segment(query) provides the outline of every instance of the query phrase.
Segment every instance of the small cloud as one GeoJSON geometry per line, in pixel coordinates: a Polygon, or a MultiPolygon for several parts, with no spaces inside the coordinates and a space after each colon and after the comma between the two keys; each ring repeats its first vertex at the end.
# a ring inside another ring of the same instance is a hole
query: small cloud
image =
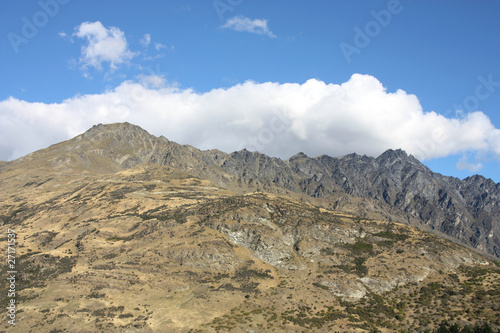
{"type": "Polygon", "coordinates": [[[291,36],[289,36],[287,37],[287,41],[292,42],[293,42],[302,37],[302,32],[299,33],[291,36]]]}
{"type": "Polygon", "coordinates": [[[468,158],[466,155],[463,155],[457,163],[456,166],[459,170],[466,170],[472,172],[476,172],[483,168],[483,164],[481,163],[469,163],[468,158]]]}
{"type": "Polygon", "coordinates": [[[159,59],[165,57],[165,54],[161,53],[163,54],[158,54],[154,56],[150,56],[146,55],[141,59],[144,61],[151,61],[159,59]]]}
{"type": "MultiPolygon", "coordinates": [[[[158,59],[163,57],[166,55],[163,53],[159,53],[155,55],[150,55],[149,56],[148,51],[144,51],[142,60],[146,61],[150,61],[158,59]]],[[[174,47],[173,46],[169,46],[158,42],[154,42],[153,44],[155,51],[161,52],[162,50],[173,51],[174,47]]],[[[150,34],[145,34],[143,38],[139,41],[143,46],[147,48],[152,43],[150,34]]]]}
{"type": "Polygon", "coordinates": [[[73,43],[74,42],[72,36],[73,35],[68,35],[66,32],[62,31],[58,33],[58,36],[62,39],[71,43],[73,43]]]}
{"type": "Polygon", "coordinates": [[[145,34],[143,38],[140,41],[141,45],[142,45],[147,48],[149,45],[151,41],[151,35],[149,34],[145,34]]]}
{"type": "Polygon", "coordinates": [[[225,24],[220,28],[226,28],[231,29],[237,31],[244,31],[252,33],[266,35],[272,38],[278,37],[269,29],[267,24],[268,20],[264,19],[256,19],[252,20],[246,17],[241,16],[237,16],[227,20],[225,24]]]}
{"type": "Polygon", "coordinates": [[[139,82],[142,86],[147,88],[150,89],[156,89],[161,88],[166,86],[167,80],[161,75],[155,75],[157,74],[146,75],[142,74],[137,77],[139,82]]]}
{"type": "Polygon", "coordinates": [[[167,47],[167,46],[163,44],[159,43],[156,42],[154,45],[155,49],[158,51],[162,49],[168,48],[167,47]]]}
{"type": "Polygon", "coordinates": [[[129,50],[128,44],[123,31],[116,27],[105,28],[100,21],[94,22],[85,22],[76,27],[74,35],[79,38],[87,40],[87,44],[81,47],[80,63],[83,63],[82,68],[85,72],[88,67],[93,67],[98,70],[102,70],[102,64],[108,62],[111,70],[115,70],[118,64],[127,63],[138,54],[129,50]]]}

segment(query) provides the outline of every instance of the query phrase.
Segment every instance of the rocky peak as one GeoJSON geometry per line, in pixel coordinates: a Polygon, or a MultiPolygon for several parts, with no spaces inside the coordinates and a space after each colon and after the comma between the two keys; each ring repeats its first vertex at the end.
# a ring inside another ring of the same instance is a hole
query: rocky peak
{"type": "Polygon", "coordinates": [[[81,135],[86,138],[89,137],[93,137],[101,135],[105,133],[127,133],[142,134],[142,135],[146,134],[151,135],[147,131],[136,125],[131,124],[127,122],[123,122],[125,123],[99,124],[95,125],[81,135]]]}
{"type": "Polygon", "coordinates": [[[230,155],[232,157],[238,158],[242,158],[246,159],[254,156],[254,152],[252,152],[244,148],[244,149],[237,151],[232,152],[230,155]]]}
{"type": "Polygon", "coordinates": [[[131,147],[138,146],[143,147],[147,143],[148,145],[154,142],[169,142],[165,137],[159,138],[152,135],[150,133],[138,126],[126,122],[124,123],[102,124],[94,126],[76,139],[87,140],[91,142],[101,142],[97,144],[102,148],[105,148],[102,146],[114,146],[119,149],[124,146],[131,147]]]}
{"type": "Polygon", "coordinates": [[[298,153],[288,159],[291,161],[292,160],[306,159],[310,158],[305,154],[306,153],[300,152],[298,153]]]}
{"type": "Polygon", "coordinates": [[[376,158],[376,161],[381,164],[393,163],[397,161],[406,161],[410,160],[408,155],[404,150],[400,149],[392,150],[394,149],[389,149],[376,158]]]}
{"type": "Polygon", "coordinates": [[[339,157],[339,159],[346,160],[359,160],[361,157],[361,155],[359,155],[356,153],[352,153],[339,157]]]}
{"type": "Polygon", "coordinates": [[[475,175],[468,177],[463,180],[463,183],[471,185],[472,184],[476,185],[477,186],[486,188],[491,189],[495,189],[499,190],[500,188],[500,183],[496,183],[492,180],[483,176],[479,175],[475,175]]]}

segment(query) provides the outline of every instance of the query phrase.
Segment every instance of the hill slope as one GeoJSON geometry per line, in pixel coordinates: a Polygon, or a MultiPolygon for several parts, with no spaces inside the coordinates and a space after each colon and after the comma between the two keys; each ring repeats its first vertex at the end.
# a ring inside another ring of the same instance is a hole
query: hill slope
{"type": "MultiPolygon", "coordinates": [[[[330,211],[284,196],[260,192],[238,195],[207,181],[178,170],[152,164],[142,164],[129,169],[107,174],[69,171],[59,175],[56,168],[41,175],[2,174],[1,211],[4,235],[7,227],[16,230],[18,237],[18,317],[16,327],[4,326],[15,332],[50,332],[78,328],[79,332],[189,332],[243,331],[249,328],[255,332],[365,331],[377,328],[387,331],[433,328],[443,320],[472,324],[485,321],[498,326],[500,295],[500,270],[494,263],[463,247],[412,227],[387,221],[367,219],[343,213],[330,211]]],[[[2,266],[2,277],[6,274],[7,267],[2,266]]]]}

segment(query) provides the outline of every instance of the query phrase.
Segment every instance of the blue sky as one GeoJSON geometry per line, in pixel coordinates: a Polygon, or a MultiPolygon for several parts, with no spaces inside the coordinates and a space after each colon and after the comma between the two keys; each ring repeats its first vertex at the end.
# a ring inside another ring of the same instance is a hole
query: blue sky
{"type": "Polygon", "coordinates": [[[203,149],[216,148],[229,152],[246,147],[285,159],[302,150],[311,157],[323,154],[338,156],[353,152],[375,156],[389,148],[402,148],[419,158],[434,171],[461,178],[478,173],[500,183],[500,34],[500,1],[396,1],[262,1],[258,0],[156,1],[103,1],[61,0],[15,1],[0,0],[0,160],[13,159],[81,133],[96,123],[127,121],[141,126],[152,134],[163,135],[171,140],[203,149]]]}

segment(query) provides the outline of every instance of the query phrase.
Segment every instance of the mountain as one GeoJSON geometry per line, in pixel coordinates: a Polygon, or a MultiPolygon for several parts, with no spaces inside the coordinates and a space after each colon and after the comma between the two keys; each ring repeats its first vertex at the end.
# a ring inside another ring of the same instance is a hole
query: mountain
{"type": "Polygon", "coordinates": [[[73,139],[29,155],[9,164],[23,163],[33,160],[37,168],[42,164],[47,163],[60,169],[68,167],[108,172],[130,168],[142,163],[153,163],[178,169],[208,180],[241,194],[259,190],[273,193],[289,195],[326,208],[344,211],[360,215],[386,219],[419,227],[456,239],[462,243],[494,256],[500,258],[500,184],[480,176],[469,177],[463,180],[434,173],[412,156],[401,150],[388,150],[376,158],[352,154],[337,158],[324,155],[312,159],[301,152],[287,160],[283,160],[244,150],[228,154],[215,150],[202,151],[190,146],[177,144],[162,137],[156,137],[137,126],[125,123],[95,126],[83,134],[73,139]]]}
{"type": "MultiPolygon", "coordinates": [[[[377,158],[353,154],[338,158],[323,156],[312,158],[300,153],[285,161],[245,150],[228,154],[215,150],[203,151],[151,135],[137,126],[125,124],[98,125],[72,139],[0,165],[0,228],[6,245],[8,232],[16,231],[16,326],[9,324],[5,315],[2,324],[8,332],[317,332],[420,331],[437,329],[442,320],[462,326],[486,324],[500,329],[500,269],[497,262],[469,248],[436,235],[438,229],[465,242],[471,225],[481,231],[475,239],[478,250],[488,250],[497,238],[481,236],[498,229],[498,185],[479,176],[459,180],[434,173],[401,150],[389,150],[377,158]],[[443,223],[458,215],[459,223],[443,223]]],[[[5,310],[12,298],[7,297],[10,285],[1,284],[2,306],[5,310]]],[[[1,265],[1,277],[13,269],[1,265]]]]}

